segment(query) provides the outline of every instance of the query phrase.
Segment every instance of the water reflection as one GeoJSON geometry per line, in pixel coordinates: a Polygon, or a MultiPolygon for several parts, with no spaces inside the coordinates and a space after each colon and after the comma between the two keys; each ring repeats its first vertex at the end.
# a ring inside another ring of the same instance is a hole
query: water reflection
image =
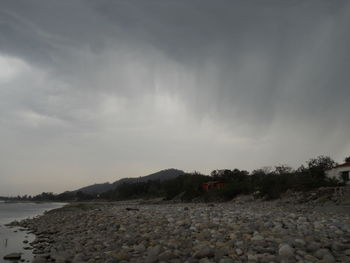
{"type": "Polygon", "coordinates": [[[22,261],[20,262],[30,262],[33,256],[31,250],[23,249],[25,247],[29,248],[29,243],[35,240],[35,236],[24,231],[20,231],[20,229],[16,227],[17,228],[9,228],[3,225],[0,225],[0,238],[1,242],[0,251],[0,262],[15,262],[17,261],[5,260],[4,261],[3,257],[11,253],[21,253],[21,257],[22,261]],[[26,243],[22,242],[25,241],[26,243]]]}
{"type": "Polygon", "coordinates": [[[21,220],[29,217],[33,217],[41,214],[49,210],[61,207],[65,204],[61,203],[4,203],[0,202],[0,262],[16,262],[18,261],[4,260],[4,256],[13,253],[21,253],[21,258],[20,262],[31,262],[33,257],[31,248],[30,243],[34,241],[35,237],[34,235],[29,233],[26,231],[20,231],[24,229],[17,227],[10,228],[4,225],[15,220],[21,220]]]}

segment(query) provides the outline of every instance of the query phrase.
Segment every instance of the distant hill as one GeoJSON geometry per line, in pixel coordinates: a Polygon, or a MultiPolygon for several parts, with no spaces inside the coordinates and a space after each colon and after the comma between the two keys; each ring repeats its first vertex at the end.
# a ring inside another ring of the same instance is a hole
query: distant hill
{"type": "Polygon", "coordinates": [[[95,184],[80,188],[80,189],[73,191],[74,192],[80,192],[78,191],[88,194],[99,194],[113,189],[114,187],[112,183],[106,182],[108,183],[95,184]]]}
{"type": "Polygon", "coordinates": [[[118,180],[113,183],[105,183],[90,185],[79,189],[72,192],[77,192],[79,191],[88,194],[100,194],[104,192],[109,191],[114,189],[119,185],[123,183],[127,183],[146,182],[149,180],[154,181],[154,180],[158,180],[163,181],[172,179],[176,177],[185,173],[184,171],[175,169],[167,169],[155,173],[140,177],[136,178],[125,178],[118,180]]]}

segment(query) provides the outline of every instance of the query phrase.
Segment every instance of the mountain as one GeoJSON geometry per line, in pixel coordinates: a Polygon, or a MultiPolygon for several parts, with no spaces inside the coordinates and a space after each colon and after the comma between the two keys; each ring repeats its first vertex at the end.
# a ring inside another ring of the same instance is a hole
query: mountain
{"type": "Polygon", "coordinates": [[[123,183],[129,183],[146,182],[149,180],[153,181],[154,180],[158,180],[163,181],[172,179],[176,177],[185,173],[184,171],[171,168],[172,169],[168,169],[144,176],[136,178],[123,178],[114,182],[114,183],[108,183],[95,184],[80,188],[80,189],[73,191],[74,192],[80,192],[78,191],[88,194],[100,194],[104,192],[109,191],[114,189],[119,185],[123,183]]]}
{"type": "Polygon", "coordinates": [[[88,194],[99,194],[113,189],[114,187],[112,183],[106,182],[108,183],[95,184],[80,188],[80,189],[73,191],[74,192],[82,192],[88,194]]]}

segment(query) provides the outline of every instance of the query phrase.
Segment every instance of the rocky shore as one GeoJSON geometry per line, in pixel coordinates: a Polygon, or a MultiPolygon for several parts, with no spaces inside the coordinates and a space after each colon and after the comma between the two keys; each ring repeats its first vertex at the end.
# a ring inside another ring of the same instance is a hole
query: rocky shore
{"type": "Polygon", "coordinates": [[[222,263],[245,262],[281,262],[318,263],[350,262],[350,218],[348,213],[327,212],[327,209],[318,209],[303,205],[294,205],[275,202],[238,202],[207,204],[150,204],[122,203],[72,204],[60,209],[51,211],[36,219],[25,220],[14,224],[31,230],[37,237],[31,244],[35,255],[33,263],[54,262],[60,263],[69,262],[79,263],[86,262],[128,263],[135,262],[155,263],[159,262],[184,263],[202,263],[217,262],[222,263]]]}

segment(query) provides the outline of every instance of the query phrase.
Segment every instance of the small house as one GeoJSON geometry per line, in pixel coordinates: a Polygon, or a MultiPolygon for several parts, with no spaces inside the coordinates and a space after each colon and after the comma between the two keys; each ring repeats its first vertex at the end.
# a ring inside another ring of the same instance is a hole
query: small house
{"type": "Polygon", "coordinates": [[[202,184],[202,189],[206,191],[208,191],[214,189],[219,190],[224,188],[225,187],[225,183],[218,181],[212,181],[208,182],[202,184]]]}
{"type": "Polygon", "coordinates": [[[346,184],[350,184],[350,162],[345,162],[345,163],[338,165],[332,169],[326,171],[326,176],[329,178],[334,178],[346,184]]]}

